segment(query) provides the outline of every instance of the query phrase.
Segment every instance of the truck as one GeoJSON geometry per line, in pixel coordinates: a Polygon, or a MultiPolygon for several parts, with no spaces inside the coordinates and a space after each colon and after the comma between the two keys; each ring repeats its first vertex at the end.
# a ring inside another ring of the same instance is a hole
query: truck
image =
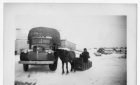
{"type": "Polygon", "coordinates": [[[58,47],[62,46],[61,45],[60,34],[57,30],[53,28],[43,27],[37,27],[33,28],[29,31],[28,36],[27,42],[29,45],[29,49],[22,49],[21,53],[20,54],[20,59],[19,64],[23,64],[23,69],[24,71],[28,71],[29,67],[29,65],[49,65],[49,67],[51,71],[55,71],[57,68],[58,57],[57,52],[58,47]]]}

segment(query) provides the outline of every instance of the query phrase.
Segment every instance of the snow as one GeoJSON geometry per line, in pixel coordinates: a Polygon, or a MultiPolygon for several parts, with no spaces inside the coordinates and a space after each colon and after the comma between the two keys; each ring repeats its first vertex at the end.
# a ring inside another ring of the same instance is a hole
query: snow
{"type": "MultiPolygon", "coordinates": [[[[76,71],[75,73],[73,72],[69,72],[69,73],[67,76],[66,74],[62,75],[62,65],[60,59],[58,61],[58,65],[57,70],[53,72],[49,70],[49,67],[47,66],[29,66],[29,71],[25,72],[23,70],[23,66],[22,64],[18,64],[19,59],[19,55],[14,59],[16,59],[15,64],[16,65],[15,72],[15,81],[17,81],[25,83],[32,83],[32,85],[126,85],[127,83],[127,78],[126,80],[127,74],[126,67],[126,59],[120,57],[124,55],[125,54],[119,54],[103,55],[99,57],[94,55],[93,53],[95,52],[91,51],[90,54],[90,61],[92,61],[92,67],[89,69],[85,71],[76,71]]],[[[70,71],[71,66],[70,65],[70,63],[68,68],[70,71]]],[[[65,68],[65,73],[66,71],[66,66],[65,68]]]]}

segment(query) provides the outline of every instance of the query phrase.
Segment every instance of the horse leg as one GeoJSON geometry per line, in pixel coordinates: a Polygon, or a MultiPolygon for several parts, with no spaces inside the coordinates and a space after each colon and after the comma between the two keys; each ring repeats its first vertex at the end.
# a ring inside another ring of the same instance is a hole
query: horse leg
{"type": "Polygon", "coordinates": [[[66,62],[66,67],[67,71],[66,75],[67,74],[69,73],[68,68],[68,62],[66,62]]]}
{"type": "Polygon", "coordinates": [[[74,59],[73,66],[74,72],[76,72],[75,60],[74,59]]]}
{"type": "Polygon", "coordinates": [[[71,73],[73,70],[73,62],[70,62],[71,66],[71,73]]]}
{"type": "Polygon", "coordinates": [[[64,62],[62,62],[62,75],[65,73],[64,68],[64,62]]]}

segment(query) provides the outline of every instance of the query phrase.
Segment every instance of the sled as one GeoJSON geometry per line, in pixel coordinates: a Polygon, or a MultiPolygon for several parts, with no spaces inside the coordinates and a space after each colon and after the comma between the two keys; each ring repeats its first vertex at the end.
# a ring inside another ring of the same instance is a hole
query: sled
{"type": "Polygon", "coordinates": [[[86,63],[83,62],[83,58],[76,58],[75,63],[75,69],[81,71],[87,70],[92,67],[92,61],[87,60],[89,61],[86,63]]]}

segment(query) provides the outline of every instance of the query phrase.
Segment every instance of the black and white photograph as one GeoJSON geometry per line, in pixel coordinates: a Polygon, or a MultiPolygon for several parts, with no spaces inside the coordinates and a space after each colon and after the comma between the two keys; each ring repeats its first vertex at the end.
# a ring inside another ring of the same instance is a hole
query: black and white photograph
{"type": "MultiPolygon", "coordinates": [[[[13,31],[12,33],[8,32],[7,38],[10,38],[11,35],[15,35],[12,38],[13,41],[11,50],[13,55],[13,59],[12,61],[13,65],[11,73],[13,72],[13,84],[16,85],[130,85],[131,81],[130,80],[134,83],[135,78],[129,79],[127,78],[134,75],[129,74],[132,70],[136,70],[131,68],[135,66],[134,62],[136,57],[135,50],[136,52],[135,45],[136,45],[135,38],[136,38],[135,33],[135,26],[133,30],[128,26],[135,25],[127,20],[135,20],[136,16],[132,17],[129,15],[127,15],[127,8],[130,8],[130,13],[135,13],[135,4],[73,4],[68,4],[44,3],[36,4],[5,4],[5,20],[8,24],[12,24],[7,20],[9,19],[8,15],[13,16],[12,25],[13,31]],[[128,48],[132,47],[132,54],[128,52],[128,48]],[[135,57],[131,60],[129,56],[133,55],[135,57]]],[[[7,29],[11,25],[5,26],[7,29]]],[[[4,30],[7,32],[8,29],[4,30]]],[[[7,60],[3,62],[8,62],[7,60]]],[[[7,76],[4,78],[8,78],[7,76]]]]}

